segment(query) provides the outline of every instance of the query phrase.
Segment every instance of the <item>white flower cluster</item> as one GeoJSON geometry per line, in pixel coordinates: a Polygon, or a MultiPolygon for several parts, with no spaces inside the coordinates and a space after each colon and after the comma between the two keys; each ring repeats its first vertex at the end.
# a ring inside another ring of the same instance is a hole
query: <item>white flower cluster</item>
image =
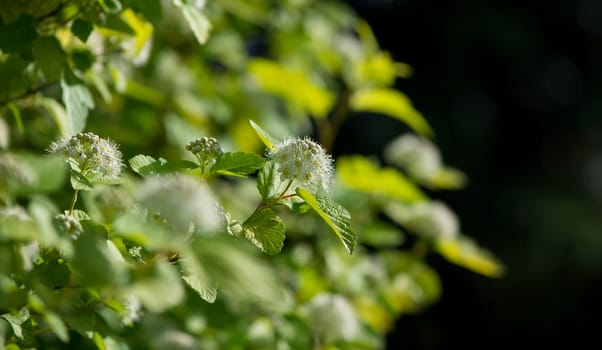
{"type": "Polygon", "coordinates": [[[302,139],[298,138],[288,138],[276,144],[269,154],[278,167],[279,174],[282,181],[297,181],[298,185],[306,188],[312,192],[327,192],[332,182],[334,173],[332,157],[317,143],[307,138],[302,139]]]}
{"type": "Polygon", "coordinates": [[[124,166],[122,159],[122,155],[116,144],[109,140],[101,138],[93,133],[88,132],[86,133],[80,133],[73,136],[64,138],[58,141],[52,143],[48,149],[48,152],[59,155],[70,165],[73,170],[78,172],[86,178],[91,177],[95,180],[102,181],[108,181],[117,180],[124,166]]]}
{"type": "Polygon", "coordinates": [[[437,147],[430,141],[412,134],[404,134],[391,142],[385,149],[385,158],[390,162],[405,169],[413,178],[424,180],[431,178],[434,174],[442,168],[442,161],[440,153],[437,147]]]}
{"type": "Polygon", "coordinates": [[[221,228],[223,221],[223,215],[220,211],[219,206],[207,185],[189,176],[180,175],[178,176],[160,176],[147,179],[139,190],[138,198],[143,206],[150,210],[151,214],[159,213],[158,218],[165,219],[167,224],[180,233],[188,233],[193,223],[194,228],[202,231],[211,232],[221,228]]]}
{"type": "Polygon", "coordinates": [[[196,156],[200,163],[201,168],[205,169],[212,165],[223,155],[223,151],[217,140],[214,138],[206,137],[202,137],[202,138],[191,141],[185,148],[196,156]]]}

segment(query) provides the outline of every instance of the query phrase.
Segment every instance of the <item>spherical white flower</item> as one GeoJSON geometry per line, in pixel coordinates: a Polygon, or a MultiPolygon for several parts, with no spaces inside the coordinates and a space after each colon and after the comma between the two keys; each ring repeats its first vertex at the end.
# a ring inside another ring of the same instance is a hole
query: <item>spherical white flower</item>
{"type": "Polygon", "coordinates": [[[269,155],[277,165],[279,174],[282,181],[292,181],[296,182],[298,186],[304,187],[315,193],[328,191],[332,182],[334,173],[332,157],[317,143],[307,138],[302,139],[298,138],[288,138],[276,144],[269,153],[269,155]]]}
{"type": "Polygon", "coordinates": [[[60,226],[65,232],[70,234],[74,240],[83,232],[83,227],[78,219],[72,215],[64,214],[59,214],[55,217],[58,222],[60,226]]]}
{"type": "Polygon", "coordinates": [[[64,138],[50,145],[48,152],[59,155],[71,166],[72,170],[76,171],[89,180],[101,182],[113,181],[118,179],[124,166],[121,153],[118,149],[117,145],[108,139],[104,139],[92,133],[87,132],[64,138]]]}

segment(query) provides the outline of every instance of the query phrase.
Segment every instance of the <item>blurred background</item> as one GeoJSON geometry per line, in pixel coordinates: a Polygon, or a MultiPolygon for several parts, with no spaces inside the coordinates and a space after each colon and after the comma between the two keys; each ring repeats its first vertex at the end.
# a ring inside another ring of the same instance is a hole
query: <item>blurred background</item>
{"type": "MultiPolygon", "coordinates": [[[[461,218],[463,231],[499,256],[507,266],[507,274],[501,279],[488,279],[454,266],[434,256],[431,262],[441,274],[444,290],[443,299],[423,314],[402,316],[388,339],[388,348],[395,349],[398,342],[411,349],[439,349],[445,346],[477,347],[504,344],[516,344],[539,347],[557,343],[589,344],[589,348],[602,345],[600,317],[602,306],[602,0],[508,1],[348,0],[349,4],[371,24],[382,47],[391,52],[395,60],[409,63],[415,69],[412,79],[398,80],[396,85],[408,95],[433,126],[446,163],[464,170],[470,178],[468,188],[457,192],[440,192],[432,195],[447,202],[461,218]]],[[[405,130],[393,119],[372,116],[348,120],[334,153],[377,153],[387,141],[405,130]]]]}

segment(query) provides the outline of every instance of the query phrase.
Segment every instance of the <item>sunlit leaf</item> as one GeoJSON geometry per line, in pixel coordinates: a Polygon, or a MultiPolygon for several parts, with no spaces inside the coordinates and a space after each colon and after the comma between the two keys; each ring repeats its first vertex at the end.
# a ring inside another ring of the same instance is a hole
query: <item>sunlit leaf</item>
{"type": "Polygon", "coordinates": [[[308,191],[302,188],[298,188],[297,193],[328,225],[340,239],[344,246],[350,254],[353,253],[357,238],[356,234],[352,229],[350,223],[351,218],[348,211],[337,203],[327,197],[319,196],[315,196],[308,191]]]}
{"type": "Polygon", "coordinates": [[[65,105],[68,123],[67,124],[69,134],[76,134],[82,131],[85,126],[89,110],[95,106],[91,93],[83,81],[76,77],[70,70],[66,69],[63,73],[63,77],[61,80],[62,98],[65,105]]]}
{"type": "Polygon", "coordinates": [[[268,149],[273,149],[275,142],[276,144],[276,139],[269,134],[257,124],[253,121],[249,119],[249,122],[261,140],[268,149]]]}
{"type": "Polygon", "coordinates": [[[137,277],[131,286],[131,290],[140,300],[144,306],[153,312],[161,312],[166,310],[179,304],[185,296],[185,292],[179,273],[171,266],[164,262],[156,261],[153,265],[146,269],[145,273],[137,277]]]}
{"type": "Polygon", "coordinates": [[[409,98],[398,90],[383,88],[378,89],[365,89],[355,92],[350,99],[350,105],[353,110],[360,112],[370,112],[379,113],[396,118],[404,122],[420,135],[427,136],[433,136],[433,131],[422,115],[413,107],[409,98]]]}
{"type": "Polygon", "coordinates": [[[501,277],[505,271],[504,265],[491,253],[487,250],[481,247],[471,239],[465,236],[459,236],[454,239],[443,239],[436,242],[436,250],[449,261],[453,263],[489,277],[501,277]]]}
{"type": "Polygon", "coordinates": [[[174,4],[180,9],[199,43],[203,44],[207,41],[211,28],[211,24],[209,21],[199,8],[196,7],[194,3],[190,2],[186,2],[181,0],[173,0],[174,4]]]}
{"type": "Polygon", "coordinates": [[[264,252],[269,255],[275,255],[279,253],[283,246],[285,237],[285,227],[283,222],[277,214],[272,209],[264,208],[252,214],[243,224],[243,235],[264,252]]]}
{"type": "Polygon", "coordinates": [[[335,99],[333,94],[328,90],[316,84],[308,78],[304,72],[287,68],[274,61],[257,58],[250,61],[248,66],[248,70],[253,76],[261,87],[267,92],[283,98],[292,103],[297,104],[305,109],[313,116],[319,118],[325,118],[333,105],[335,99]]]}
{"type": "Polygon", "coordinates": [[[356,156],[345,156],[338,159],[336,165],[338,175],[344,185],[354,190],[369,193],[382,194],[394,199],[400,200],[406,202],[414,202],[421,201],[426,199],[425,195],[409,180],[401,173],[393,168],[380,168],[364,156],[354,155],[356,156]]]}
{"type": "Polygon", "coordinates": [[[169,166],[166,160],[162,158],[156,159],[150,156],[140,154],[133,157],[128,160],[128,162],[133,171],[144,177],[155,176],[168,172],[172,170],[169,166]]]}

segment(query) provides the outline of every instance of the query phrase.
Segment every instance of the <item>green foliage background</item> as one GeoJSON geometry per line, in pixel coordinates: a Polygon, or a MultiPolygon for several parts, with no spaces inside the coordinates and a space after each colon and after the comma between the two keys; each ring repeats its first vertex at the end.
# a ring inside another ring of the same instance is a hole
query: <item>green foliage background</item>
{"type": "Polygon", "coordinates": [[[439,254],[452,262],[493,278],[502,275],[504,266],[451,223],[453,234],[446,235],[450,223],[433,213],[444,204],[431,200],[428,193],[461,188],[466,181],[461,171],[442,165],[429,124],[403,93],[393,88],[394,80],[409,78],[412,68],[380,49],[368,25],[341,2],[302,0],[276,1],[92,0],[0,1],[0,348],[72,348],[334,349],[383,348],[384,337],[400,314],[421,312],[440,297],[441,287],[437,272],[424,262],[428,254],[439,254]],[[347,155],[336,158],[336,181],[328,196],[313,194],[301,187],[293,194],[297,201],[284,201],[281,206],[257,207],[271,201],[278,185],[264,150],[285,137],[312,135],[329,151],[344,120],[365,111],[386,115],[408,125],[421,141],[414,143],[410,160],[380,164],[367,156],[347,155]],[[59,159],[45,153],[51,142],[86,130],[117,142],[130,166],[117,184],[86,183],[59,159]],[[168,225],[172,217],[190,224],[190,215],[213,208],[200,207],[195,197],[178,192],[166,193],[150,205],[139,200],[145,184],[161,174],[185,173],[214,194],[227,220],[227,228],[209,233],[194,225],[188,233],[168,225]],[[190,141],[206,136],[215,137],[226,152],[208,171],[184,148],[190,141]],[[67,211],[81,221],[84,231],[75,238],[58,225],[55,216],[72,207],[73,187],[81,191],[75,210],[67,211]],[[172,214],[165,223],[152,215],[153,204],[172,214]],[[420,167],[430,160],[427,173],[420,167]]]}

